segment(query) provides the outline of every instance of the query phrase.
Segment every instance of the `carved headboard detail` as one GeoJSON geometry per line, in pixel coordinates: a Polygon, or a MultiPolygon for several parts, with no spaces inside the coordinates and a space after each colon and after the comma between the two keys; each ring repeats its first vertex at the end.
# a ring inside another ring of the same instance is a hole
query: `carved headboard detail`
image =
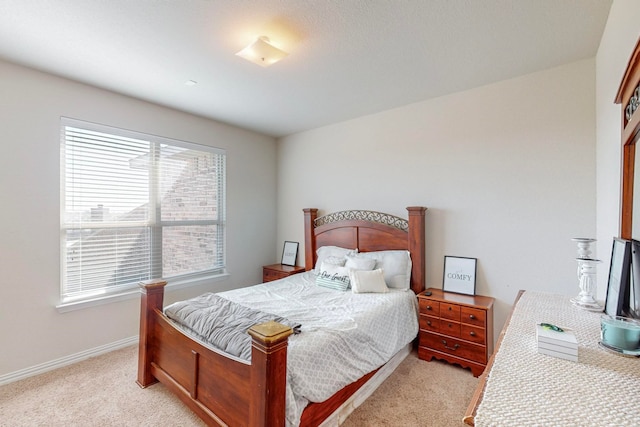
{"type": "Polygon", "coordinates": [[[391,226],[406,232],[409,228],[409,224],[407,220],[388,214],[373,211],[361,210],[350,210],[346,211],[340,211],[322,216],[314,220],[314,226],[316,227],[340,221],[353,220],[360,220],[374,222],[391,226]]]}

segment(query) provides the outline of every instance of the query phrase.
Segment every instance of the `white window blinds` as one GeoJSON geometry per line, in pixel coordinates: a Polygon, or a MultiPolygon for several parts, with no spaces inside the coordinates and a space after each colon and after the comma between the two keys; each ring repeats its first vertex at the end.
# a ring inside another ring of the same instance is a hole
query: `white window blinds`
{"type": "Polygon", "coordinates": [[[225,266],[224,214],[225,190],[225,154],[222,150],[64,118],[61,123],[62,251],[62,302],[76,301],[135,287],[139,281],[162,277],[201,276],[222,272],[225,266]]]}

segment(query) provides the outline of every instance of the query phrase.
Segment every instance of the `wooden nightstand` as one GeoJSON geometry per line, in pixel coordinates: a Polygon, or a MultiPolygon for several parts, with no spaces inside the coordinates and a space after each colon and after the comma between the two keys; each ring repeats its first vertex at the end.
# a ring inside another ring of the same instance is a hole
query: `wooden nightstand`
{"type": "Polygon", "coordinates": [[[476,377],[482,374],[493,351],[493,298],[479,295],[474,296],[445,292],[439,289],[430,288],[418,295],[420,317],[419,344],[418,354],[420,359],[429,361],[434,358],[441,359],[469,368],[476,377]],[[424,294],[431,292],[429,296],[424,294]]]}
{"type": "Polygon", "coordinates": [[[300,273],[305,271],[305,267],[295,266],[289,266],[281,264],[272,264],[274,265],[263,266],[263,283],[269,282],[275,280],[287,277],[294,274],[300,273]]]}

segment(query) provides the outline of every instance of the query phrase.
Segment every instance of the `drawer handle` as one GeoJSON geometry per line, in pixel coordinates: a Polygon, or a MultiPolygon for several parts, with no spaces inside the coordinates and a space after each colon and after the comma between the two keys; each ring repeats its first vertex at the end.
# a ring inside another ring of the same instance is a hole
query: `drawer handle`
{"type": "Polygon", "coordinates": [[[444,346],[446,349],[454,351],[458,349],[456,348],[459,348],[459,344],[455,343],[453,347],[448,346],[446,340],[442,340],[442,342],[444,346]]]}
{"type": "Polygon", "coordinates": [[[450,324],[449,322],[448,327],[451,328],[452,326],[451,322],[450,324]]]}
{"type": "Polygon", "coordinates": [[[476,317],[472,314],[468,317],[471,319],[476,319],[476,317]]]}
{"type": "Polygon", "coordinates": [[[432,307],[429,305],[427,305],[426,308],[428,310],[432,310],[432,307]]]}
{"type": "Polygon", "coordinates": [[[476,336],[476,333],[473,331],[471,331],[470,334],[472,336],[476,336]]]}
{"type": "Polygon", "coordinates": [[[427,321],[427,325],[430,326],[431,326],[432,322],[431,324],[431,321],[427,321]]]}
{"type": "Polygon", "coordinates": [[[450,307],[449,305],[448,310],[451,311],[452,309],[451,305],[450,307]]]}

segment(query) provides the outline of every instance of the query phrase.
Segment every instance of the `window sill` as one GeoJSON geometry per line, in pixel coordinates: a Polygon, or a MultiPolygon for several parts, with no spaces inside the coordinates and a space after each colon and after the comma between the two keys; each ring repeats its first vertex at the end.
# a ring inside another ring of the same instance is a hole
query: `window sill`
{"type": "MultiPolygon", "coordinates": [[[[62,302],[55,307],[59,313],[63,313],[116,302],[127,300],[140,297],[140,289],[136,286],[135,288],[128,289],[117,293],[110,294],[74,301],[62,302]]],[[[170,280],[164,289],[169,291],[181,289],[204,284],[206,282],[217,281],[225,279],[230,275],[226,272],[202,277],[178,280],[170,280]]]]}

